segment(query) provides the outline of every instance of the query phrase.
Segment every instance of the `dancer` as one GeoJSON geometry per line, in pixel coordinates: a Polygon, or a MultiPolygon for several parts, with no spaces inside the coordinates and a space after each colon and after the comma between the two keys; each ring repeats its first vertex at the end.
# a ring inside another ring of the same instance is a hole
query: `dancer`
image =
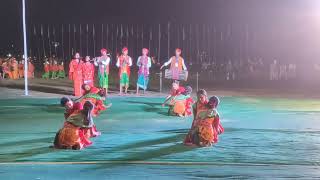
{"type": "Polygon", "coordinates": [[[101,111],[104,111],[111,107],[112,104],[110,104],[106,106],[104,103],[105,99],[106,101],[105,95],[105,91],[102,89],[97,88],[95,87],[91,87],[91,86],[87,84],[83,84],[82,88],[84,92],[84,95],[78,100],[83,103],[86,101],[89,101],[93,103],[95,106],[93,112],[93,116],[95,117],[99,115],[101,111]]]}
{"type": "Polygon", "coordinates": [[[45,61],[43,65],[44,65],[44,75],[43,73],[42,78],[47,79],[49,78],[50,74],[50,65],[48,60],[46,58],[45,61]]]}
{"type": "Polygon", "coordinates": [[[218,135],[224,132],[224,130],[221,124],[220,123],[220,118],[217,109],[218,106],[220,101],[218,97],[214,96],[209,99],[209,100],[207,104],[203,105],[201,98],[203,97],[200,97],[200,103],[197,103],[194,108],[194,118],[191,129],[190,130],[184,141],[185,145],[196,145],[202,147],[212,146],[213,144],[218,142],[218,135]]]}
{"type": "Polygon", "coordinates": [[[94,66],[90,61],[90,56],[86,56],[85,59],[85,61],[82,66],[83,80],[83,84],[87,84],[92,87],[93,85],[94,87],[94,66]]]}
{"type": "Polygon", "coordinates": [[[21,60],[18,65],[19,78],[23,78],[24,76],[24,60],[21,60]]]}
{"type": "Polygon", "coordinates": [[[192,114],[191,109],[192,103],[193,105],[193,100],[191,96],[192,90],[193,89],[189,86],[185,87],[186,88],[180,87],[178,90],[179,94],[170,100],[169,106],[168,115],[175,116],[186,117],[191,115],[192,114]]]}
{"type": "Polygon", "coordinates": [[[122,54],[118,57],[116,65],[119,69],[120,85],[120,95],[122,95],[123,89],[124,86],[125,90],[125,94],[127,94],[128,89],[129,85],[130,73],[130,68],[132,65],[132,59],[129,55],[128,57],[128,48],[126,47],[125,46],[122,50],[122,54]]]}
{"type": "Polygon", "coordinates": [[[163,69],[163,67],[168,66],[170,63],[170,70],[172,74],[172,79],[175,80],[180,80],[179,75],[182,71],[183,70],[187,70],[187,68],[185,64],[184,60],[181,56],[181,49],[179,48],[178,47],[175,51],[175,56],[171,57],[168,61],[161,66],[160,69],[163,69]]]}
{"type": "Polygon", "coordinates": [[[64,63],[63,60],[59,66],[58,64],[58,73],[57,77],[60,78],[65,78],[65,71],[64,67],[64,63]]]}
{"type": "Polygon", "coordinates": [[[53,60],[52,70],[51,79],[57,79],[58,78],[58,74],[59,68],[58,63],[56,59],[53,60]]]}
{"type": "Polygon", "coordinates": [[[31,61],[31,58],[28,58],[28,78],[34,78],[34,72],[35,68],[31,61]]]}
{"type": "Polygon", "coordinates": [[[136,93],[138,96],[139,92],[139,88],[141,88],[144,90],[144,94],[147,88],[149,80],[149,70],[151,66],[151,58],[147,56],[149,51],[147,48],[143,48],[142,51],[142,56],[139,57],[137,61],[137,66],[139,67],[138,76],[137,85],[137,89],[136,93]]]}
{"type": "MultiPolygon", "coordinates": [[[[105,98],[105,92],[103,89],[99,89],[94,87],[90,87],[88,84],[84,84],[83,86],[84,94],[79,100],[80,103],[83,104],[88,101],[90,101],[94,106],[92,113],[93,117],[97,117],[101,112],[106,110],[112,106],[112,104],[106,105],[104,104],[105,98]]],[[[97,129],[95,124],[93,122],[93,126],[89,129],[88,134],[89,132],[90,137],[95,137],[101,135],[101,134],[97,129]]]]}
{"type": "Polygon", "coordinates": [[[12,73],[11,73],[9,60],[5,60],[2,64],[3,76],[3,78],[7,77],[11,79],[12,77],[12,73]]]}
{"type": "Polygon", "coordinates": [[[194,102],[193,98],[191,97],[192,89],[190,86],[186,86],[185,91],[183,94],[184,94],[185,97],[186,95],[185,106],[185,111],[184,116],[191,116],[192,114],[192,106],[194,102]]]}
{"type": "Polygon", "coordinates": [[[88,101],[84,103],[82,108],[79,103],[77,108],[69,98],[61,98],[61,105],[66,107],[66,111],[65,115],[66,121],[64,124],[63,128],[58,131],[55,138],[54,143],[54,148],[65,149],[70,149],[79,150],[91,145],[92,143],[86,135],[86,131],[92,126],[92,119],[91,112],[94,105],[88,101]]]}
{"type": "Polygon", "coordinates": [[[74,95],[77,96],[81,96],[82,94],[82,87],[83,79],[82,66],[82,62],[80,58],[80,54],[78,53],[76,53],[74,57],[74,59],[72,59],[69,65],[69,79],[73,81],[74,85],[74,95]]]}
{"type": "Polygon", "coordinates": [[[18,79],[19,78],[19,74],[18,63],[16,59],[17,58],[12,58],[11,63],[11,69],[12,75],[12,79],[18,79]]]}
{"type": "Polygon", "coordinates": [[[108,92],[108,88],[109,78],[108,79],[109,74],[109,70],[110,58],[107,54],[107,49],[103,48],[102,50],[101,48],[101,56],[99,57],[94,59],[94,62],[95,66],[98,66],[98,73],[99,83],[99,87],[104,89],[107,96],[108,92]]]}
{"type": "Polygon", "coordinates": [[[166,98],[163,104],[162,103],[162,107],[163,107],[173,98],[178,95],[179,95],[180,91],[179,90],[180,85],[179,87],[179,83],[178,81],[174,81],[172,84],[171,92],[170,93],[166,98]]]}

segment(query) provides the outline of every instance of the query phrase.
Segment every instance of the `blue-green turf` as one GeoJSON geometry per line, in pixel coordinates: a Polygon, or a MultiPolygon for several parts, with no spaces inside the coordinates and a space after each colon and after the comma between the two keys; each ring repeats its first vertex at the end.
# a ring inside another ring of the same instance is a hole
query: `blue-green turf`
{"type": "Polygon", "coordinates": [[[88,148],[80,151],[50,149],[57,130],[62,127],[64,121],[63,116],[64,109],[59,106],[59,99],[20,99],[0,100],[0,164],[0,179],[145,179],[204,179],[209,178],[243,179],[314,178],[320,178],[320,102],[315,100],[231,97],[221,98],[221,103],[219,109],[222,124],[225,128],[225,133],[221,135],[217,145],[207,148],[195,148],[182,146],[182,142],[191,124],[192,118],[167,117],[167,108],[161,108],[162,98],[153,98],[115,97],[108,100],[113,106],[94,120],[102,135],[92,139],[94,144],[88,148]],[[31,162],[36,164],[22,164],[26,162],[31,162]],[[75,162],[71,165],[64,163],[75,162]]]}

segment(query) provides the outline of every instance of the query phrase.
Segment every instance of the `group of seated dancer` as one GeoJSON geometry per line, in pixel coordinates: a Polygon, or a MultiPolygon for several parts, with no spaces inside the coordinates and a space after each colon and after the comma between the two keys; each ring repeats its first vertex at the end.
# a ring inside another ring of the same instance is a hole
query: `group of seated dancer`
{"type": "Polygon", "coordinates": [[[66,96],[61,99],[61,106],[65,107],[65,121],[63,126],[57,133],[54,142],[54,147],[60,149],[73,149],[78,150],[90,146],[92,143],[90,139],[91,138],[99,136],[101,133],[97,129],[93,121],[93,117],[98,116],[100,112],[108,109],[113,104],[106,105],[104,104],[105,98],[105,91],[101,89],[96,88],[86,84],[82,86],[84,92],[85,92],[83,96],[76,100],[72,100],[66,96]]]}
{"type": "MultiPolygon", "coordinates": [[[[218,136],[225,131],[221,124],[219,114],[217,109],[220,102],[219,97],[213,96],[208,99],[206,91],[202,89],[197,92],[197,101],[193,102],[191,95],[192,89],[188,86],[185,88],[181,87],[176,81],[172,85],[172,93],[168,96],[164,105],[169,101],[169,115],[184,116],[189,116],[193,114],[193,120],[191,128],[184,140],[184,144],[188,146],[193,146],[208,147],[218,142],[218,136]]],[[[90,138],[96,137],[101,134],[97,129],[92,118],[98,116],[101,111],[104,111],[109,108],[111,104],[107,106],[104,104],[105,98],[105,92],[103,89],[99,89],[86,84],[83,87],[84,95],[78,99],[74,101],[64,96],[61,100],[61,104],[65,109],[65,121],[63,126],[57,133],[54,142],[54,147],[60,149],[71,149],[78,150],[90,146],[92,143],[90,138]]]]}
{"type": "Polygon", "coordinates": [[[169,106],[168,115],[173,116],[178,116],[182,117],[191,116],[192,114],[191,107],[192,109],[192,104],[194,103],[192,97],[191,98],[192,88],[189,86],[184,87],[180,86],[178,81],[174,81],[172,84],[172,86],[171,93],[166,97],[165,102],[161,105],[164,106],[167,104],[169,106]]]}
{"type": "Polygon", "coordinates": [[[188,133],[184,141],[184,144],[190,146],[194,146],[207,147],[212,145],[218,142],[218,136],[224,132],[224,129],[221,124],[219,114],[217,109],[220,102],[219,98],[217,96],[213,96],[208,100],[207,92],[202,89],[197,92],[197,102],[193,106],[193,120],[191,128],[188,133]]]}
{"type": "Polygon", "coordinates": [[[220,101],[218,97],[214,96],[209,99],[208,98],[206,91],[202,89],[197,92],[197,102],[194,102],[191,96],[192,90],[190,86],[183,87],[179,86],[179,82],[175,81],[172,85],[172,89],[170,95],[168,95],[165,101],[162,106],[169,105],[168,115],[173,116],[177,116],[184,117],[193,115],[193,120],[191,128],[187,136],[184,141],[184,145],[194,145],[203,147],[204,146],[210,146],[218,142],[218,135],[224,132],[224,128],[222,127],[217,109],[220,101]]]}

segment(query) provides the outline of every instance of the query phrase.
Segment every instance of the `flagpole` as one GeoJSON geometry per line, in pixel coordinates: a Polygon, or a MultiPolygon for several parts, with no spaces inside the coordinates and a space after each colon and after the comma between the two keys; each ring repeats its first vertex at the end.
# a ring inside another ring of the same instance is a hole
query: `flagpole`
{"type": "Polygon", "coordinates": [[[168,47],[168,56],[167,56],[169,59],[170,55],[170,22],[168,22],[168,27],[167,25],[168,30],[167,28],[168,38],[168,43],[167,41],[168,45],[167,44],[168,47]]]}
{"type": "Polygon", "coordinates": [[[161,55],[160,57],[161,49],[161,24],[159,24],[159,25],[158,29],[159,27],[158,32],[158,62],[160,62],[160,59],[161,55]]]}
{"type": "Polygon", "coordinates": [[[22,0],[22,4],[23,8],[22,6],[23,12],[22,11],[23,19],[23,30],[24,46],[24,55],[25,59],[24,68],[24,73],[25,89],[25,95],[27,96],[29,95],[28,90],[28,72],[27,74],[28,68],[28,64],[27,47],[26,30],[26,25],[25,8],[25,0],[22,0]]]}

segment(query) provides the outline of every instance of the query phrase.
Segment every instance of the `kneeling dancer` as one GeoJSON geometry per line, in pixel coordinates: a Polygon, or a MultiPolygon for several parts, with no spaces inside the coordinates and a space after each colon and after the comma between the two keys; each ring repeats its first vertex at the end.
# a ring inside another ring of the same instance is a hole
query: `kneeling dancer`
{"type": "Polygon", "coordinates": [[[196,145],[202,147],[212,146],[213,144],[218,142],[218,135],[224,132],[224,129],[220,123],[220,118],[217,109],[219,102],[220,102],[218,97],[214,96],[210,98],[208,102],[204,105],[205,100],[204,102],[203,94],[200,94],[201,92],[198,93],[198,98],[200,97],[197,102],[194,106],[194,118],[191,129],[190,130],[184,141],[185,146],[186,145],[196,145]]]}
{"type": "Polygon", "coordinates": [[[89,140],[90,136],[87,133],[93,125],[93,122],[91,113],[94,106],[90,101],[85,102],[83,106],[79,103],[73,103],[73,101],[68,98],[61,98],[61,105],[66,107],[65,116],[66,120],[63,127],[57,133],[54,142],[54,147],[60,149],[71,149],[78,150],[82,149],[91,145],[93,143],[89,140]]]}

